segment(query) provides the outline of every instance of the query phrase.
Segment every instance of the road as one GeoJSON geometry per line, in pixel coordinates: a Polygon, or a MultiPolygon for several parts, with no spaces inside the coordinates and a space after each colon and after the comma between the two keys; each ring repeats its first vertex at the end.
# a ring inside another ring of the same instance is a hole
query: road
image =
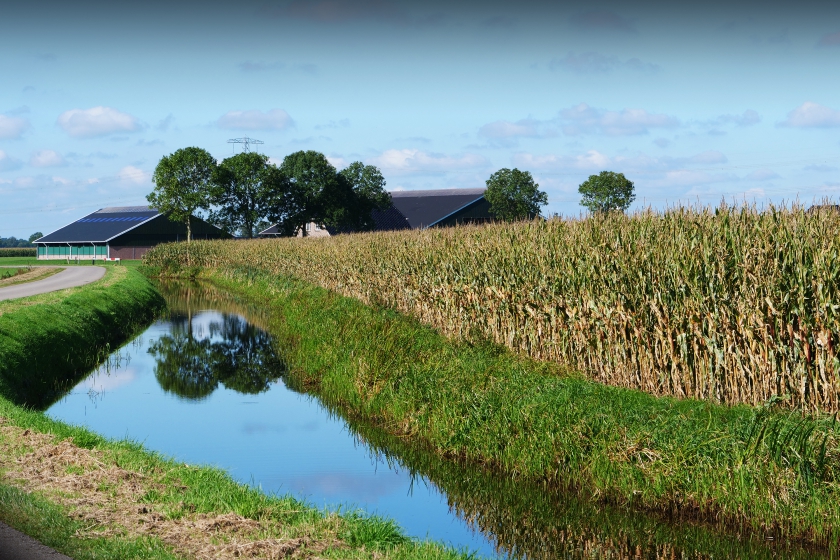
{"type": "Polygon", "coordinates": [[[20,298],[88,284],[102,278],[107,270],[103,267],[95,266],[80,266],[67,268],[57,274],[41,280],[0,288],[0,300],[20,298]]]}
{"type": "Polygon", "coordinates": [[[0,522],[0,560],[71,560],[70,558],[47,547],[28,536],[0,522]]]}

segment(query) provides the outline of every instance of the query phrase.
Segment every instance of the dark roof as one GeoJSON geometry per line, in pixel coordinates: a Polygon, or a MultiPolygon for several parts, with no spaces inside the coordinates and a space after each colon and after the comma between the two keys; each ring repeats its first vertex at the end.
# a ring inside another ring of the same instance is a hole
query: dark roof
{"type": "Polygon", "coordinates": [[[406,219],[412,229],[425,228],[433,225],[457,211],[482,198],[485,192],[484,188],[472,189],[451,189],[412,191],[395,191],[390,193],[393,201],[393,205],[406,219]]]}
{"type": "Polygon", "coordinates": [[[147,206],[134,206],[130,207],[111,207],[101,209],[34,241],[34,243],[77,243],[106,242],[160,215],[158,211],[147,206]]]}
{"type": "MultiPolygon", "coordinates": [[[[392,199],[392,206],[385,210],[372,212],[372,216],[376,224],[375,231],[386,231],[408,229],[420,229],[432,226],[458,211],[483,198],[486,188],[472,188],[470,189],[453,189],[396,191],[390,192],[392,199]]],[[[277,226],[273,225],[257,235],[278,235],[277,226]]],[[[330,234],[341,233],[347,233],[344,229],[327,228],[330,234]]]]}

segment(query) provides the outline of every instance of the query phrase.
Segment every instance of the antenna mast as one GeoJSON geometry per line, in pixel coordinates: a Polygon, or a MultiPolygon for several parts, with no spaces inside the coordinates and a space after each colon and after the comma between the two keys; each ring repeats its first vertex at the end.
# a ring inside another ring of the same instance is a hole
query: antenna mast
{"type": "Polygon", "coordinates": [[[234,153],[236,144],[241,144],[243,153],[249,153],[252,145],[261,145],[265,143],[260,140],[253,139],[246,136],[246,137],[230,139],[227,142],[233,145],[234,153]]]}

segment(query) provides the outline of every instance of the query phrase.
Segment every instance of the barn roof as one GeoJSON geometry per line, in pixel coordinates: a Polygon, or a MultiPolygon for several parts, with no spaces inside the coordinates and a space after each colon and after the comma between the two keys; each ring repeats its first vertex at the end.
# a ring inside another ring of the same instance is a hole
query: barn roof
{"type": "Polygon", "coordinates": [[[485,188],[473,188],[469,189],[455,189],[396,191],[390,193],[393,201],[393,205],[405,218],[412,229],[429,227],[482,198],[485,192],[485,188]]]}
{"type": "Polygon", "coordinates": [[[103,208],[34,241],[34,243],[77,243],[106,242],[155,218],[161,214],[158,210],[145,206],[130,206],[128,207],[113,207],[103,208]]]}
{"type": "MultiPolygon", "coordinates": [[[[379,231],[409,229],[420,229],[433,226],[458,211],[483,198],[486,188],[472,188],[468,189],[447,189],[429,190],[391,191],[392,206],[382,211],[373,211],[372,216],[376,224],[375,230],[379,231]]],[[[259,233],[259,235],[278,235],[277,225],[274,225],[259,233]]],[[[330,234],[341,230],[334,230],[330,228],[330,234]]]]}

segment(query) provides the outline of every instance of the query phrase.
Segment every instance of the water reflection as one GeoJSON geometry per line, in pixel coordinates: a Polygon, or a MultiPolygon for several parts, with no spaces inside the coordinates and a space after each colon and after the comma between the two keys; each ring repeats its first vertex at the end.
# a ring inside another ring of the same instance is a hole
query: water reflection
{"type": "Polygon", "coordinates": [[[270,335],[236,315],[223,313],[221,321],[210,322],[206,332],[197,337],[194,328],[192,315],[174,311],[170,314],[171,334],[163,335],[149,345],[149,352],[156,360],[155,375],[161,387],[166,391],[187,399],[199,400],[207,397],[221,384],[227,388],[244,394],[257,394],[268,390],[271,383],[279,380],[285,371],[285,366],[276,353],[270,335]]]}

